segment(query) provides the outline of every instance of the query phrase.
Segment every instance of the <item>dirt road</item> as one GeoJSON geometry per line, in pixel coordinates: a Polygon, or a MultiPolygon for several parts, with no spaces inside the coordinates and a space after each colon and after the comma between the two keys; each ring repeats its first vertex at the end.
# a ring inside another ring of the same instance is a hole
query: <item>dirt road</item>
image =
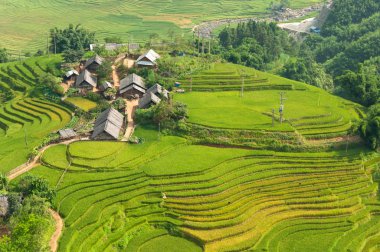
{"type": "Polygon", "coordinates": [[[135,125],[134,122],[133,117],[134,119],[135,112],[138,106],[138,99],[133,99],[135,100],[126,100],[126,105],[127,123],[128,121],[126,132],[124,136],[124,140],[129,140],[129,139],[133,133],[135,125]]]}
{"type": "Polygon", "coordinates": [[[53,235],[50,240],[49,244],[52,252],[56,252],[58,248],[58,241],[61,235],[63,227],[63,220],[57,212],[51,209],[49,209],[49,211],[54,220],[56,224],[56,229],[53,235]]]}

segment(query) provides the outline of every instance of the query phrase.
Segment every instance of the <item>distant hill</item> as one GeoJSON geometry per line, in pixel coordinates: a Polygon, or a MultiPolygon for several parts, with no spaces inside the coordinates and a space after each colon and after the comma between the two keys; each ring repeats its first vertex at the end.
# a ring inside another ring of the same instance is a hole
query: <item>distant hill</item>
{"type": "MultiPolygon", "coordinates": [[[[249,1],[241,1],[227,0],[209,1],[205,0],[189,1],[184,0],[176,1],[138,1],[132,0],[126,1],[112,0],[76,1],[72,0],[66,1],[58,1],[44,0],[36,1],[18,0],[12,1],[6,0],[1,2],[0,9],[0,32],[1,36],[0,47],[11,49],[18,54],[20,49],[24,52],[34,52],[39,49],[46,49],[46,36],[50,28],[56,27],[66,27],[69,23],[81,24],[89,30],[96,31],[98,39],[102,40],[106,37],[119,36],[123,39],[136,42],[147,41],[152,33],[156,33],[162,38],[168,38],[168,30],[174,31],[176,35],[189,34],[193,25],[205,20],[212,20],[226,18],[261,16],[268,13],[267,9],[271,0],[249,1]]],[[[322,0],[297,0],[291,2],[291,8],[302,8],[322,0]]]]}

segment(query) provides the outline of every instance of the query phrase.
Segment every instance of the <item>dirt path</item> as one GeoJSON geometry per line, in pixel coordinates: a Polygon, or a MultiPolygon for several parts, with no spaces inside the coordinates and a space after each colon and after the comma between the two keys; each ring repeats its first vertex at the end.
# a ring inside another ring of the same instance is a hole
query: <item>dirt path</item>
{"type": "Polygon", "coordinates": [[[50,240],[49,244],[52,252],[56,252],[58,248],[58,241],[61,235],[64,223],[63,224],[63,220],[57,212],[51,209],[49,209],[49,211],[54,220],[56,224],[56,229],[53,235],[50,240]]]}
{"type": "Polygon", "coordinates": [[[40,164],[40,158],[46,149],[59,144],[63,144],[67,145],[75,141],[79,141],[77,139],[73,139],[71,140],[70,140],[58,143],[48,145],[42,148],[39,152],[33,159],[33,160],[28,163],[26,163],[8,172],[7,176],[9,180],[12,180],[21,175],[27,172],[40,164]]]}
{"type": "Polygon", "coordinates": [[[131,136],[133,133],[135,125],[134,122],[133,117],[134,119],[135,112],[138,106],[138,99],[133,99],[135,100],[126,100],[126,106],[127,122],[128,122],[126,131],[123,139],[128,141],[131,136]]]}
{"type": "Polygon", "coordinates": [[[120,80],[116,70],[116,66],[114,65],[112,65],[112,75],[114,86],[115,88],[120,86],[120,80]]]}
{"type": "MultiPolygon", "coordinates": [[[[78,139],[73,139],[66,141],[62,142],[48,145],[42,148],[39,152],[33,159],[31,162],[27,163],[16,168],[10,171],[7,175],[8,179],[12,180],[32,169],[40,164],[40,158],[46,149],[59,144],[63,144],[67,145],[73,142],[78,141],[78,139]]],[[[59,214],[52,209],[49,209],[49,212],[55,221],[56,222],[56,226],[55,231],[49,242],[50,247],[52,252],[56,252],[58,247],[58,241],[62,232],[63,226],[63,221],[59,214]]]]}

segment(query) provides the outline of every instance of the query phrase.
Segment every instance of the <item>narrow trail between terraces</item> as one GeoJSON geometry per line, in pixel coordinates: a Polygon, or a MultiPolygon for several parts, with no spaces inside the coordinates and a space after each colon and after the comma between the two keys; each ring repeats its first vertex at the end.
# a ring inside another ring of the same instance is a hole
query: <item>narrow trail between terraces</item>
{"type": "MultiPolygon", "coordinates": [[[[78,141],[78,139],[73,139],[71,140],[70,140],[58,143],[51,144],[46,146],[39,150],[39,153],[30,161],[10,171],[7,175],[8,179],[12,180],[29,171],[40,164],[40,159],[45,150],[51,147],[59,144],[63,144],[67,145],[73,142],[78,141]]],[[[49,242],[50,247],[52,252],[56,252],[58,248],[58,241],[61,235],[64,224],[63,220],[60,216],[58,212],[54,211],[53,209],[49,209],[49,212],[54,220],[56,224],[55,230],[49,242]]]]}

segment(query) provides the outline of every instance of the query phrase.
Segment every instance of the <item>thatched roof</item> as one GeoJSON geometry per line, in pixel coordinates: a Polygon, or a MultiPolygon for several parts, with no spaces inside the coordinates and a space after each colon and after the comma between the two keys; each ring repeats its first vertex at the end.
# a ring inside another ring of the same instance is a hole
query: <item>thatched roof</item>
{"type": "Polygon", "coordinates": [[[151,92],[147,92],[139,101],[139,108],[148,108],[151,104],[155,104],[155,105],[160,103],[161,101],[161,99],[153,93],[151,92]]]}
{"type": "Polygon", "coordinates": [[[75,86],[78,87],[79,87],[85,82],[94,87],[98,86],[97,85],[97,78],[91,74],[88,70],[85,69],[85,70],[80,73],[76,80],[75,86]]]}
{"type": "Polygon", "coordinates": [[[124,117],[123,115],[113,108],[111,107],[100,114],[96,120],[94,126],[94,130],[92,135],[92,139],[96,137],[100,134],[104,132],[108,133],[110,135],[116,139],[119,137],[120,132],[123,125],[124,117]]]}
{"type": "Polygon", "coordinates": [[[99,65],[101,65],[103,63],[104,59],[98,55],[97,54],[95,55],[86,61],[85,65],[85,69],[86,68],[92,64],[95,63],[99,65]]]}
{"type": "Polygon", "coordinates": [[[132,88],[135,88],[139,90],[143,90],[142,91],[144,94],[146,90],[145,85],[145,83],[142,77],[138,76],[138,75],[133,73],[129,75],[120,81],[120,94],[121,94],[127,91],[132,88]]]}

